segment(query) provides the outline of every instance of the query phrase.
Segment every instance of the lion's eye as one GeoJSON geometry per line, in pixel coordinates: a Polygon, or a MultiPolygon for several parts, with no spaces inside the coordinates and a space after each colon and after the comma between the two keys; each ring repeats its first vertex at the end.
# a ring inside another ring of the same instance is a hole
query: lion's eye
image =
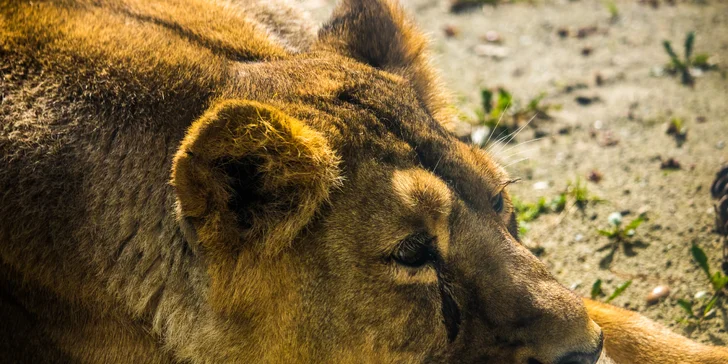
{"type": "Polygon", "coordinates": [[[492,197],[491,201],[492,207],[497,213],[501,213],[502,212],[504,207],[504,203],[503,192],[499,192],[496,196],[492,197]]]}
{"type": "Polygon", "coordinates": [[[418,268],[436,260],[436,255],[433,251],[433,242],[435,238],[424,232],[416,233],[404,239],[398,246],[392,257],[395,262],[401,265],[413,268],[418,268]]]}

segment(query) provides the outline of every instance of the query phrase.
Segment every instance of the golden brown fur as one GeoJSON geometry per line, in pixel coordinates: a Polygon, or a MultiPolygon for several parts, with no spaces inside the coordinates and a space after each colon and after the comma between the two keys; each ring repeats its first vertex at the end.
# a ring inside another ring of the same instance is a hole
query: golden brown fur
{"type": "MultiPolygon", "coordinates": [[[[601,331],[587,314],[605,327],[607,349],[620,364],[639,354],[643,363],[661,363],[668,358],[685,358],[672,343],[685,340],[667,333],[655,339],[645,333],[646,319],[581,300],[555,282],[538,260],[519,244],[510,200],[504,191],[502,205],[496,202],[510,179],[484,151],[463,145],[444,129],[449,117],[445,98],[427,61],[424,40],[395,4],[382,0],[345,0],[316,37],[305,18],[288,5],[249,0],[57,0],[35,1],[0,0],[0,166],[0,330],[0,350],[8,362],[436,362],[533,363],[590,362],[599,349],[601,331]],[[423,264],[411,264],[400,254],[423,252],[423,264]]],[[[690,344],[690,355],[718,360],[728,358],[724,350],[690,344]]]]}

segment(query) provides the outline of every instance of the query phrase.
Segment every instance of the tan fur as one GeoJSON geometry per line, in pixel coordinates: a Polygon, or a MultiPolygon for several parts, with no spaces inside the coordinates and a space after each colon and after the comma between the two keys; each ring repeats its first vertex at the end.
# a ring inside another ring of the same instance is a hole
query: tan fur
{"type": "Polygon", "coordinates": [[[512,204],[504,191],[502,212],[493,207],[509,177],[483,150],[462,144],[445,129],[450,117],[445,97],[427,60],[424,38],[393,2],[382,0],[344,0],[316,37],[309,22],[289,5],[252,0],[63,0],[29,1],[0,0],[0,321],[0,348],[6,362],[194,362],[407,362],[556,363],[570,353],[597,354],[601,331],[588,315],[604,326],[608,352],[621,364],[638,355],[646,363],[661,363],[664,358],[726,358],[724,351],[694,344],[676,348],[684,339],[662,330],[656,338],[645,331],[654,325],[641,317],[587,302],[589,314],[579,298],[555,282],[542,264],[519,243],[512,204]],[[422,265],[407,265],[398,254],[409,243],[428,250],[422,265]]]}
{"type": "Polygon", "coordinates": [[[711,347],[693,342],[672,332],[668,329],[636,313],[591,300],[585,299],[585,303],[590,316],[605,332],[605,350],[616,363],[671,363],[694,364],[713,364],[726,363],[728,359],[728,349],[721,347],[711,347]]]}

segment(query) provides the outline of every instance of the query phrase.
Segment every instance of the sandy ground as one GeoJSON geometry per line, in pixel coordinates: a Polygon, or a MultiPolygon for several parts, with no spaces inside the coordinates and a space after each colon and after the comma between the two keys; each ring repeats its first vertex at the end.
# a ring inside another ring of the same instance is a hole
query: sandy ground
{"type": "MultiPolygon", "coordinates": [[[[527,246],[544,248],[541,257],[555,276],[566,286],[587,297],[595,280],[603,279],[603,289],[608,294],[630,278],[634,282],[613,304],[636,310],[696,340],[721,345],[728,343],[728,302],[698,327],[677,321],[685,316],[676,299],[693,300],[698,291],[711,291],[710,283],[690,255],[690,245],[699,244],[709,256],[712,270],[718,269],[721,259],[721,240],[713,231],[713,203],[708,190],[717,170],[728,161],[728,83],[728,3],[717,0],[679,1],[673,7],[662,0],[657,8],[632,0],[614,1],[620,16],[613,20],[603,0],[517,2],[453,13],[445,0],[404,0],[404,4],[421,28],[431,35],[434,60],[466,121],[476,123],[481,89],[504,87],[522,104],[544,92],[544,103],[561,105],[561,110],[551,112],[552,120],[540,121],[516,136],[515,143],[494,150],[512,175],[523,179],[510,191],[526,203],[555,196],[578,177],[585,181],[592,169],[604,176],[600,183],[587,182],[588,193],[605,201],[579,209],[568,204],[565,212],[546,214],[531,222],[523,241],[527,246]],[[680,55],[686,32],[696,31],[695,53],[708,53],[724,71],[710,71],[697,78],[694,89],[681,84],[679,78],[659,73],[668,60],[661,41],[671,40],[680,55]],[[636,230],[631,249],[620,248],[609,265],[603,264],[608,251],[598,250],[611,241],[596,231],[609,228],[607,216],[614,211],[625,212],[626,223],[644,211],[648,220],[636,230]],[[688,130],[686,142],[680,147],[666,131],[666,123],[674,116],[683,119],[688,130]],[[656,305],[646,305],[645,296],[657,285],[670,286],[670,296],[656,305]],[[661,160],[675,158],[683,168],[673,171],[661,170],[661,160]],[[495,31],[503,41],[485,48],[487,31],[495,31]],[[595,100],[586,106],[576,102],[577,96],[595,100]],[[450,27],[458,34],[449,38],[444,28],[450,27]],[[559,30],[570,33],[565,37],[559,36],[559,30]],[[482,53],[496,53],[496,58],[482,53]],[[587,34],[576,36],[580,29],[587,34]]],[[[333,4],[327,0],[301,0],[317,21],[325,19],[333,4]]]]}

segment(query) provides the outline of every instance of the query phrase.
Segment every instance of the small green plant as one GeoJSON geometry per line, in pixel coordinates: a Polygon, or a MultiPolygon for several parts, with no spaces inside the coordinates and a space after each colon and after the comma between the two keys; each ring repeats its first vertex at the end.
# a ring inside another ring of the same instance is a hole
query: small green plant
{"type": "Polygon", "coordinates": [[[566,203],[566,193],[562,193],[549,200],[542,196],[536,203],[526,203],[514,198],[513,202],[516,212],[519,225],[519,232],[521,235],[525,235],[529,229],[528,223],[537,219],[540,215],[548,213],[557,213],[564,210],[566,203]]]}
{"type": "Polygon", "coordinates": [[[536,203],[527,203],[514,198],[513,202],[519,224],[519,231],[523,236],[529,231],[529,223],[535,220],[543,214],[554,213],[560,213],[565,210],[570,200],[573,200],[573,204],[583,209],[590,201],[591,203],[604,201],[597,197],[590,195],[587,188],[586,183],[577,177],[575,181],[569,181],[565,190],[550,199],[542,196],[536,203]]]}
{"type": "Polygon", "coordinates": [[[569,180],[565,193],[573,199],[576,206],[582,209],[586,207],[588,203],[602,202],[603,200],[598,197],[589,194],[588,190],[587,183],[578,176],[573,182],[569,180]]]}
{"type": "Polygon", "coordinates": [[[525,107],[521,107],[519,103],[510,92],[503,88],[498,88],[495,92],[489,89],[481,89],[481,103],[482,109],[476,112],[480,123],[490,129],[490,134],[496,138],[489,138],[488,141],[509,143],[513,138],[511,136],[530,122],[535,119],[546,120],[550,119],[548,112],[553,109],[559,108],[559,106],[550,104],[543,103],[546,94],[542,93],[527,102],[525,107]]]}
{"type": "Polygon", "coordinates": [[[703,53],[695,55],[695,56],[692,60],[693,67],[698,68],[704,71],[713,70],[718,69],[718,65],[712,61],[712,57],[709,54],[703,53]]]}
{"type": "Polygon", "coordinates": [[[682,60],[674,50],[670,41],[666,40],[663,41],[663,47],[670,58],[670,62],[665,69],[670,73],[675,74],[679,73],[681,76],[681,82],[686,85],[693,86],[695,81],[691,69],[696,68],[700,69],[704,71],[717,69],[717,65],[710,61],[710,55],[704,53],[698,54],[693,57],[693,51],[695,40],[695,32],[692,31],[687,33],[684,43],[684,56],[682,60]]]}
{"type": "MultiPolygon", "coordinates": [[[[605,302],[608,303],[612,301],[618,297],[632,284],[632,280],[628,280],[620,285],[606,298],[605,302]]],[[[601,296],[606,296],[606,294],[602,288],[602,279],[597,279],[592,286],[591,290],[590,295],[592,299],[596,299],[601,296]]]]}
{"type": "Polygon", "coordinates": [[[684,58],[682,61],[673,49],[670,41],[666,40],[663,41],[663,46],[670,59],[670,64],[668,68],[680,73],[681,75],[681,82],[686,85],[694,85],[694,78],[690,71],[692,54],[695,36],[695,32],[688,32],[684,44],[684,58]]]}
{"type": "Polygon", "coordinates": [[[725,289],[728,284],[728,276],[719,271],[712,273],[708,262],[708,258],[703,249],[694,243],[691,247],[691,254],[694,260],[706,275],[714,292],[708,297],[706,294],[704,298],[700,297],[688,300],[682,299],[678,300],[678,304],[685,312],[687,316],[679,321],[685,323],[699,325],[706,319],[713,316],[715,308],[723,304],[726,296],[725,289]]]}
{"type": "Polygon", "coordinates": [[[673,117],[668,123],[668,127],[667,128],[666,133],[674,138],[678,147],[681,147],[687,139],[687,134],[688,130],[682,118],[677,117],[673,117]]]}
{"type": "Polygon", "coordinates": [[[529,222],[534,220],[544,213],[556,212],[560,212],[564,209],[566,202],[566,195],[562,193],[547,201],[546,197],[542,197],[535,203],[525,203],[519,200],[514,200],[514,202],[519,220],[529,222]]]}
{"type": "Polygon", "coordinates": [[[619,10],[614,0],[604,0],[604,4],[608,11],[610,15],[610,21],[615,22],[619,17],[619,10]]]}
{"type": "Polygon", "coordinates": [[[608,220],[612,228],[607,230],[598,229],[598,234],[617,241],[627,241],[635,235],[637,229],[645,220],[644,215],[641,215],[631,221],[623,227],[621,226],[622,222],[622,214],[616,212],[609,215],[608,220]]]}
{"type": "Polygon", "coordinates": [[[611,229],[599,229],[597,233],[606,237],[611,241],[597,250],[600,251],[609,250],[609,253],[600,260],[600,267],[606,269],[611,265],[616,253],[622,247],[626,255],[630,256],[637,255],[634,251],[635,247],[643,248],[648,245],[638,240],[633,240],[637,229],[645,220],[645,216],[641,214],[622,227],[622,216],[620,212],[615,212],[609,215],[608,220],[611,226],[611,229]]]}

